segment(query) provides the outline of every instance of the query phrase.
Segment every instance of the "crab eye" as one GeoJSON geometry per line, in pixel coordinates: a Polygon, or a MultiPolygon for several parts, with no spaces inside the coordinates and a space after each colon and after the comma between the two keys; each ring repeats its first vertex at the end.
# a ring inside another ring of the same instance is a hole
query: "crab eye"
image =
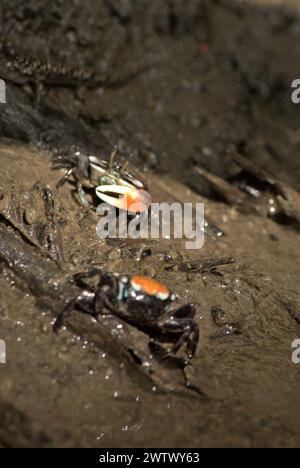
{"type": "Polygon", "coordinates": [[[99,182],[100,186],[110,185],[114,185],[115,184],[115,180],[112,178],[106,175],[103,176],[99,178],[99,182]]]}
{"type": "Polygon", "coordinates": [[[119,280],[123,283],[126,284],[130,281],[129,280],[128,277],[124,276],[119,280]]]}

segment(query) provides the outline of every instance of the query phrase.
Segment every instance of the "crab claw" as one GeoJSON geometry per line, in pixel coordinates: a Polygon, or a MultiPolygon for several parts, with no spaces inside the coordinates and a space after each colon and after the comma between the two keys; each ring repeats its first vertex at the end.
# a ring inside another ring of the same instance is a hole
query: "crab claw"
{"type": "Polygon", "coordinates": [[[104,185],[96,187],[96,193],[99,198],[104,202],[119,209],[124,210],[130,213],[135,214],[144,212],[148,211],[151,204],[151,195],[146,190],[138,189],[134,187],[118,185],[104,185]]]}

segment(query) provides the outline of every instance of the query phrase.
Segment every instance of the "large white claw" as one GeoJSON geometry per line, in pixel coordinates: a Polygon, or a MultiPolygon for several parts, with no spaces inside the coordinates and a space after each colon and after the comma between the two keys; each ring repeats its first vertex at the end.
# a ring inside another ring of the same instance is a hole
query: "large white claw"
{"type": "Polygon", "coordinates": [[[151,195],[146,190],[138,189],[133,187],[117,185],[104,185],[96,187],[96,193],[99,198],[104,202],[119,209],[127,211],[134,214],[140,213],[148,211],[151,204],[151,195]]]}

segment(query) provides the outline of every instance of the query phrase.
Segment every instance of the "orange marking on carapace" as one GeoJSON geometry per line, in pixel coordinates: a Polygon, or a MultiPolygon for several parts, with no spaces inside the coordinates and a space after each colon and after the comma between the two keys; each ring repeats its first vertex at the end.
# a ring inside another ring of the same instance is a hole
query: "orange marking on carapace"
{"type": "Polygon", "coordinates": [[[140,288],[149,295],[154,296],[159,296],[167,298],[170,294],[169,290],[163,285],[160,283],[150,278],[138,276],[134,276],[132,279],[132,283],[140,288]]]}

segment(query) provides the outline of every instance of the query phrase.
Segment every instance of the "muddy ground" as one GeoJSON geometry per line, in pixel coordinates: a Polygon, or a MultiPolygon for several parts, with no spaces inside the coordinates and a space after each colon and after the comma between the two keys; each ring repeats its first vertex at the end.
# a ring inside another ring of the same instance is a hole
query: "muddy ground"
{"type": "Polygon", "coordinates": [[[54,2],[2,0],[0,7],[1,58],[0,77],[7,82],[7,103],[0,106],[0,238],[11,240],[0,245],[0,336],[7,344],[7,363],[0,366],[0,445],[4,447],[78,446],[83,447],[297,447],[300,443],[300,415],[298,402],[300,367],[291,362],[291,342],[300,337],[299,258],[300,208],[300,176],[299,149],[300,108],[291,103],[291,81],[299,77],[300,11],[298,1],[170,0],[113,0],[54,2]],[[184,240],[101,241],[95,234],[97,215],[91,211],[87,213],[79,204],[71,184],[55,189],[62,172],[52,170],[53,155],[72,155],[76,150],[91,151],[107,159],[114,145],[147,183],[155,201],[204,202],[208,223],[203,249],[187,252],[184,240]],[[148,335],[131,327],[108,318],[96,322],[75,312],[57,336],[52,331],[52,321],[62,307],[62,296],[49,292],[52,272],[64,291],[71,287],[73,274],[95,266],[114,272],[146,274],[166,283],[178,296],[177,304],[194,303],[198,311],[195,319],[202,332],[196,356],[184,372],[177,362],[151,363],[152,374],[139,362],[149,356],[148,335]],[[34,267],[33,276],[26,262],[10,260],[21,254],[45,271],[44,285],[34,267]],[[87,70],[104,81],[100,87],[78,77],[78,71],[87,70]],[[45,190],[48,186],[54,198],[53,211],[45,215],[45,190]],[[208,259],[220,260],[234,258],[234,264],[203,268],[208,259]],[[186,261],[195,268],[187,272],[186,261]]]}

